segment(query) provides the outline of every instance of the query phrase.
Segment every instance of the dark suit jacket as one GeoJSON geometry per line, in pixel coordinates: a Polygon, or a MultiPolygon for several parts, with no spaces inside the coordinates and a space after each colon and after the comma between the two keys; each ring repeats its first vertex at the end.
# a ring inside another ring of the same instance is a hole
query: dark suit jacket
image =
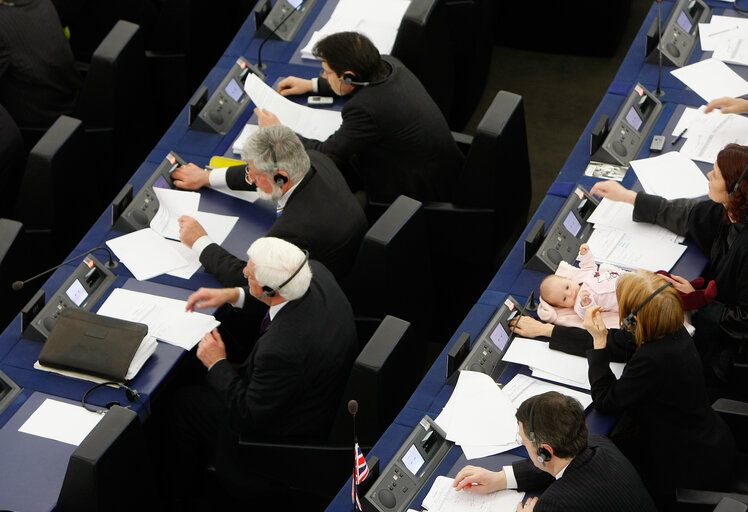
{"type": "Polygon", "coordinates": [[[293,439],[321,439],[327,437],[347,378],[357,352],[358,344],[351,306],[330,272],[318,262],[310,261],[313,277],[309,290],[302,298],[289,302],[278,313],[266,331],[258,338],[250,355],[238,369],[227,360],[218,361],[207,373],[206,383],[219,393],[227,410],[232,429],[246,436],[268,438],[293,439]]]}
{"type": "MultiPolygon", "coordinates": [[[[463,167],[464,158],[452,137],[446,121],[439,108],[419,81],[399,60],[389,56],[383,56],[391,70],[381,83],[356,88],[342,110],[343,122],[339,129],[325,141],[302,138],[305,147],[323,152],[340,162],[350,162],[364,181],[367,194],[371,199],[389,203],[402,194],[420,201],[452,201],[451,189],[463,167]]],[[[320,78],[320,94],[330,94],[327,82],[320,78]]]]}
{"type": "Polygon", "coordinates": [[[655,512],[656,508],[634,468],[618,449],[606,437],[590,434],[587,448],[572,460],[559,480],[535,467],[529,459],[512,463],[519,491],[531,491],[544,490],[535,507],[536,512],[554,511],[605,512],[655,512]]]}
{"type": "MultiPolygon", "coordinates": [[[[280,238],[310,252],[310,257],[323,263],[339,280],[346,276],[351,269],[368,226],[363,210],[349,189],[343,177],[330,159],[315,151],[309,151],[311,169],[290,196],[282,214],[273,224],[266,236],[280,238]]],[[[211,244],[201,253],[200,260],[207,271],[216,276],[224,286],[244,286],[248,283],[241,273],[247,261],[238,258],[216,244],[211,244]]],[[[229,187],[235,189],[247,189],[248,185],[244,178],[244,168],[230,168],[226,177],[229,187]]]]}

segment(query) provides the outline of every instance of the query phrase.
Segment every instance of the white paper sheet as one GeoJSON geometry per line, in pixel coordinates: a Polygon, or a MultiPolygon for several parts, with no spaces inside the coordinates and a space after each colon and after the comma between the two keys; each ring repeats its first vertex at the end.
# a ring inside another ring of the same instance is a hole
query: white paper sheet
{"type": "Polygon", "coordinates": [[[185,311],[186,301],[157,296],[120,288],[114,290],[100,308],[97,314],[148,324],[149,334],[160,340],[189,350],[197,344],[205,333],[210,331],[221,324],[214,317],[201,313],[185,311]]]}
{"type": "Polygon", "coordinates": [[[258,130],[259,126],[251,124],[246,124],[242,130],[239,135],[235,140],[232,145],[232,150],[235,155],[241,155],[243,147],[247,140],[252,134],[258,130]]]}
{"type": "Polygon", "coordinates": [[[179,254],[167,240],[150,228],[146,228],[109,240],[106,243],[137,280],[146,280],[161,274],[186,266],[188,262],[179,254]]]}
{"type": "Polygon", "coordinates": [[[337,130],[342,123],[341,112],[311,108],[297,104],[282,96],[255,75],[250,73],[245,82],[245,90],[257,107],[269,110],[277,116],[281,123],[289,127],[299,134],[307,138],[319,140],[325,140],[337,130]]]}
{"type": "Polygon", "coordinates": [[[737,37],[748,37],[748,20],[730,16],[712,15],[709,23],[699,23],[699,32],[701,47],[703,51],[714,51],[721,47],[726,39],[737,37]]]}
{"type": "MultiPolygon", "coordinates": [[[[694,162],[686,156],[676,151],[672,151],[655,157],[630,161],[630,163],[644,189],[648,193],[662,196],[667,199],[686,198],[694,198],[703,196],[708,193],[708,180],[694,162]]],[[[690,137],[688,142],[694,137],[690,137]]]]}
{"type": "Polygon", "coordinates": [[[578,400],[585,409],[592,404],[592,399],[590,394],[571,389],[546,382],[521,374],[517,374],[513,379],[502,388],[503,392],[508,394],[513,404],[518,408],[526,400],[532,397],[551,391],[555,391],[578,400]]]}
{"type": "Polygon", "coordinates": [[[463,491],[457,492],[454,488],[454,479],[443,476],[438,476],[423,501],[422,505],[424,509],[433,512],[513,512],[517,510],[517,505],[524,497],[525,493],[512,490],[505,490],[487,494],[481,494],[463,491]]]}
{"type": "Polygon", "coordinates": [[[105,415],[86,410],[81,406],[58,401],[47,398],[19,429],[19,432],[55,440],[68,444],[78,446],[105,415]]]}
{"type": "Polygon", "coordinates": [[[653,240],[664,241],[674,243],[681,243],[685,238],[676,234],[663,227],[654,224],[642,222],[634,222],[632,218],[634,206],[628,203],[618,201],[614,201],[608,198],[603,198],[588,219],[588,222],[594,224],[596,228],[604,228],[622,231],[628,234],[653,240]]]}
{"type": "Polygon", "coordinates": [[[179,240],[179,228],[178,219],[183,215],[195,216],[198,210],[200,198],[200,194],[196,192],[169,189],[154,187],[153,190],[159,202],[159,208],[150,223],[150,227],[159,234],[167,238],[175,240],[179,240]]]}
{"type": "Polygon", "coordinates": [[[609,263],[617,266],[625,270],[645,269],[654,272],[658,270],[670,270],[686,250],[686,246],[665,241],[654,240],[650,238],[632,235],[622,231],[596,227],[587,242],[598,263],[609,263]]]}
{"type": "Polygon", "coordinates": [[[739,97],[748,94],[748,82],[733,71],[724,63],[716,59],[712,58],[670,71],[673,75],[702,97],[707,102],[724,96],[739,97]]]}

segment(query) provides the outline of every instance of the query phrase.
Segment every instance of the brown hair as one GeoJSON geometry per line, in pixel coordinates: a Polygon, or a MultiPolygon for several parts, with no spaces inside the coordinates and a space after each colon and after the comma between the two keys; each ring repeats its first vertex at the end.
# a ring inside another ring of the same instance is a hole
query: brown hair
{"type": "Polygon", "coordinates": [[[529,398],[522,403],[515,414],[517,421],[522,423],[523,429],[526,436],[530,437],[530,431],[534,432],[535,442],[536,447],[543,443],[550,445],[553,449],[555,455],[561,458],[573,457],[579,454],[587,447],[588,431],[585,421],[584,410],[580,403],[575,399],[557,392],[551,391],[529,398]]]}
{"type": "Polygon", "coordinates": [[[717,157],[716,162],[724,179],[728,194],[732,193],[729,198],[727,206],[724,213],[724,218],[725,222],[729,223],[731,219],[738,223],[745,223],[748,219],[748,179],[748,175],[743,177],[734,193],[733,190],[743,170],[748,164],[748,147],[733,143],[730,143],[721,150],[717,157]]]}
{"type": "Polygon", "coordinates": [[[376,80],[386,71],[386,67],[380,56],[379,52],[372,42],[365,36],[356,32],[339,32],[328,36],[320,40],[313,49],[313,55],[322,60],[339,76],[349,70],[355,75],[354,80],[358,82],[364,82],[376,80]]]}
{"type": "MultiPolygon", "coordinates": [[[[635,314],[637,321],[633,332],[638,346],[647,341],[661,338],[680,329],[684,323],[683,303],[675,287],[669,286],[658,293],[635,314]]],[[[632,273],[624,274],[618,281],[616,291],[620,321],[646,301],[658,288],[669,283],[664,277],[643,270],[639,270],[632,273]]]]}

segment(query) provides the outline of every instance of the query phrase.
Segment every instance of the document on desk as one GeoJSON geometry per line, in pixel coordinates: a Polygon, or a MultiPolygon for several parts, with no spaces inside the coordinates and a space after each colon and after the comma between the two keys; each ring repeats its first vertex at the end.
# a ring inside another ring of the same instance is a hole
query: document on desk
{"type": "Polygon", "coordinates": [[[46,438],[73,445],[78,446],[105,415],[89,411],[79,405],[70,404],[51,399],[46,399],[19,429],[19,432],[46,438]]]}
{"type": "MultiPolygon", "coordinates": [[[[532,369],[538,369],[552,376],[560,376],[565,382],[573,382],[575,386],[587,390],[591,389],[588,377],[588,363],[586,358],[550,349],[549,343],[520,337],[515,337],[504,356],[503,360],[528,366],[532,369]]],[[[622,375],[625,365],[621,363],[610,363],[610,367],[617,379],[622,375]]]]}
{"type": "MultiPolygon", "coordinates": [[[[222,215],[206,212],[201,212],[197,211],[195,215],[196,220],[200,223],[214,242],[220,245],[224,242],[235,225],[238,221],[238,217],[222,215]]],[[[167,240],[175,251],[179,253],[188,263],[184,266],[172,270],[166,273],[179,278],[189,279],[202,265],[197,254],[179,241],[167,240]]]]}
{"type": "Polygon", "coordinates": [[[748,37],[748,19],[730,16],[712,15],[709,23],[699,23],[699,30],[700,42],[703,51],[716,51],[724,45],[726,40],[737,38],[743,38],[748,37]]]}
{"type": "Polygon", "coordinates": [[[732,70],[724,63],[714,58],[710,58],[670,71],[673,75],[689,87],[707,102],[724,96],[739,97],[748,94],[748,82],[732,70]]]}
{"type": "Polygon", "coordinates": [[[669,200],[680,198],[694,198],[704,196],[708,193],[708,181],[700,169],[691,159],[677,151],[673,151],[654,157],[636,160],[630,162],[645,192],[661,196],[669,200]]]}
{"type": "Polygon", "coordinates": [[[195,312],[185,312],[186,301],[152,295],[140,292],[119,288],[114,290],[98,310],[98,314],[143,323],[149,327],[149,334],[164,342],[189,350],[197,344],[204,334],[221,324],[213,316],[195,312]]]}
{"type": "Polygon", "coordinates": [[[674,243],[679,243],[683,241],[684,237],[680,236],[665,228],[654,224],[643,222],[636,222],[632,220],[634,206],[629,203],[618,201],[614,201],[608,198],[603,198],[588,219],[588,222],[594,224],[596,228],[603,228],[622,231],[631,235],[639,237],[645,237],[652,240],[664,241],[674,243]]]}
{"type": "Polygon", "coordinates": [[[150,223],[150,227],[159,234],[167,238],[175,240],[179,240],[179,228],[178,219],[183,215],[188,215],[194,217],[198,211],[200,199],[200,194],[196,192],[169,189],[154,187],[153,190],[159,202],[159,208],[150,223]]]}
{"type": "Polygon", "coordinates": [[[109,240],[106,243],[137,280],[147,280],[151,278],[185,266],[189,263],[176,251],[171,243],[151,228],[146,228],[109,240]]]}
{"type": "Polygon", "coordinates": [[[329,110],[317,109],[300,105],[282,96],[255,75],[250,73],[246,79],[244,89],[257,107],[271,111],[277,116],[281,123],[289,127],[299,134],[307,138],[319,140],[325,140],[337,130],[342,123],[342,117],[340,112],[329,110]]]}
{"type": "Polygon", "coordinates": [[[555,391],[567,396],[573,397],[579,401],[585,409],[592,404],[592,399],[590,394],[568,388],[533,378],[523,374],[518,374],[501,389],[505,394],[509,394],[510,399],[517,409],[526,399],[551,391],[555,391]]]}
{"type": "Polygon", "coordinates": [[[686,250],[686,246],[667,241],[653,239],[647,236],[632,235],[620,230],[608,229],[596,226],[587,242],[598,263],[609,263],[617,266],[625,270],[633,270],[642,269],[654,272],[658,270],[670,270],[686,250]]]}
{"type": "Polygon", "coordinates": [[[487,494],[482,494],[461,491],[457,492],[454,488],[454,479],[438,475],[422,503],[422,508],[431,512],[514,512],[517,508],[518,503],[523,500],[525,493],[514,490],[505,490],[487,494]]]}
{"type": "Polygon", "coordinates": [[[517,424],[514,416],[516,409],[509,399],[489,376],[479,372],[461,371],[455,388],[449,400],[435,421],[445,431],[447,439],[453,441],[461,446],[467,458],[471,459],[491,455],[512,449],[517,446],[516,439],[517,424]]]}

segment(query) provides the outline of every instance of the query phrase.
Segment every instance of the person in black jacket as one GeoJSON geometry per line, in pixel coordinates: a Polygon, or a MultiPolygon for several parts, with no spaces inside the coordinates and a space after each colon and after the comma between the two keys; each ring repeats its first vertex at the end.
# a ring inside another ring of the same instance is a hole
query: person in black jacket
{"type": "MultiPolygon", "coordinates": [[[[342,126],[326,140],[302,139],[306,148],[320,151],[336,160],[352,186],[356,187],[356,180],[351,174],[360,178],[369,199],[389,204],[402,194],[420,201],[452,201],[451,189],[463,166],[464,158],[453,138],[443,114],[418,79],[395,57],[381,55],[367,36],[354,32],[341,32],[325,37],[314,46],[313,54],[322,61],[322,77],[309,80],[291,76],[281,81],[277,87],[281,95],[311,94],[350,96],[342,110],[342,126]]],[[[281,123],[275,115],[266,110],[255,109],[260,126],[281,123]]]]}
{"type": "Polygon", "coordinates": [[[547,392],[527,399],[521,404],[516,413],[519,429],[517,442],[525,446],[530,458],[519,461],[496,472],[474,466],[467,466],[459,471],[454,480],[456,491],[488,493],[509,488],[525,491],[543,492],[540,497],[530,498],[518,504],[517,511],[612,512],[655,512],[655,506],[632,465],[608,439],[599,435],[588,435],[583,408],[576,399],[554,392],[547,392]]]}
{"type": "MultiPolygon", "coordinates": [[[[298,138],[288,127],[272,126],[260,129],[251,135],[244,147],[242,157],[248,164],[247,173],[244,166],[207,171],[193,164],[177,168],[172,175],[177,187],[193,190],[206,186],[223,187],[241,190],[256,190],[262,198],[277,202],[279,214],[266,236],[281,238],[309,251],[312,258],[321,261],[340,281],[351,269],[368,226],[363,211],[332,161],[316,151],[306,152],[298,138]]],[[[236,286],[247,285],[242,273],[245,263],[212,241],[199,223],[193,217],[180,217],[180,240],[197,252],[206,271],[216,276],[223,286],[236,286]]]]}
{"type": "MultiPolygon", "coordinates": [[[[709,200],[679,199],[671,201],[642,192],[637,193],[626,189],[616,182],[598,182],[591,189],[592,193],[612,200],[629,202],[634,205],[633,220],[661,225],[680,235],[688,235],[708,258],[708,263],[702,275],[705,281],[715,280],[717,293],[715,301],[694,314],[692,322],[696,329],[695,340],[707,370],[712,370],[722,383],[727,381],[735,358],[746,359],[748,337],[748,231],[744,228],[748,217],[748,180],[745,171],[748,167],[748,147],[729,143],[718,155],[714,167],[707,175],[709,179],[709,200]]],[[[671,280],[676,288],[684,293],[692,292],[693,288],[685,277],[673,276],[671,280]]],[[[744,394],[747,390],[737,390],[744,394]]]]}
{"type": "MultiPolygon", "coordinates": [[[[282,239],[265,237],[256,240],[248,250],[249,261],[244,271],[248,279],[250,300],[258,300],[270,307],[268,317],[259,334],[252,332],[234,333],[253,349],[245,360],[231,360],[218,330],[205,334],[197,348],[197,357],[207,370],[204,385],[184,387],[174,400],[170,419],[177,470],[175,488],[187,494],[194,486],[208,457],[214,459],[219,477],[231,480],[253,469],[248,461],[240,460],[237,445],[238,437],[271,441],[318,441],[327,438],[347,378],[358,350],[358,344],[351,306],[330,272],[320,263],[308,259],[310,255],[282,239]]],[[[229,303],[241,308],[244,298],[241,289],[201,289],[189,296],[186,307],[191,310],[229,303]]]]}

